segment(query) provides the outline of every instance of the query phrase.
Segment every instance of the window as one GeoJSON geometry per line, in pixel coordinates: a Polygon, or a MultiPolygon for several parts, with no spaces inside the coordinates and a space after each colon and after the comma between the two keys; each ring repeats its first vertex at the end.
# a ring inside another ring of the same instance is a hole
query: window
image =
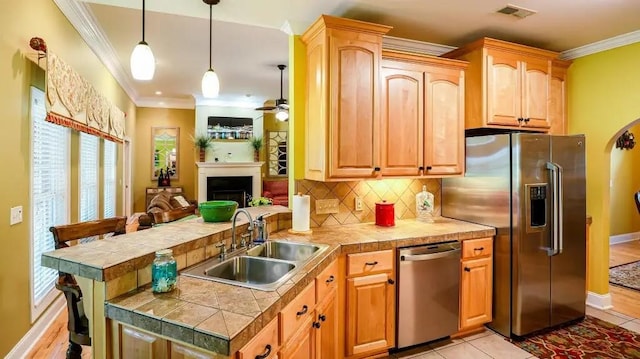
{"type": "Polygon", "coordinates": [[[31,168],[31,274],[31,318],[33,323],[53,300],[58,293],[54,289],[58,271],[40,266],[42,253],[55,250],[53,236],[49,230],[51,226],[69,223],[69,199],[70,147],[70,129],[44,121],[46,114],[44,92],[31,86],[31,102],[30,106],[31,128],[31,151],[32,155],[31,168]]]}
{"type": "Polygon", "coordinates": [[[117,147],[115,142],[105,140],[104,143],[103,163],[104,187],[104,198],[103,202],[104,206],[103,211],[103,218],[115,217],[116,199],[116,149],[117,147]]]}
{"type": "MultiPolygon", "coordinates": [[[[80,159],[79,170],[80,176],[79,181],[80,195],[79,218],[79,222],[94,220],[98,219],[98,195],[99,139],[98,137],[80,132],[80,159]]],[[[78,242],[83,243],[96,239],[92,237],[83,239],[78,242]]]]}

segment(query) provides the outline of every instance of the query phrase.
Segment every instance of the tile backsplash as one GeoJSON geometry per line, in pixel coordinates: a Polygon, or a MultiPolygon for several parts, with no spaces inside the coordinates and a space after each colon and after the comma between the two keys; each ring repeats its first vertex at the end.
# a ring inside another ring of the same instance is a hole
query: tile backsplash
{"type": "Polygon", "coordinates": [[[394,203],[394,210],[396,219],[408,219],[416,217],[415,195],[422,191],[422,186],[426,185],[429,192],[433,193],[435,198],[434,215],[440,215],[441,211],[440,205],[441,201],[441,179],[385,179],[383,180],[351,181],[347,182],[321,182],[306,180],[296,180],[296,193],[306,194],[310,196],[310,226],[314,227],[369,222],[375,222],[375,203],[383,200],[394,203]],[[318,199],[337,199],[339,203],[339,213],[327,214],[316,214],[315,201],[318,199]],[[362,211],[355,211],[355,197],[360,197],[362,201],[362,211]]]}

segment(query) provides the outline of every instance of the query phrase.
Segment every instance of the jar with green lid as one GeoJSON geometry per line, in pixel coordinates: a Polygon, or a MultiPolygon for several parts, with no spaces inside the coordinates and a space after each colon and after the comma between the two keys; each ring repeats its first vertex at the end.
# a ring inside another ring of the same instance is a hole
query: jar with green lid
{"type": "Polygon", "coordinates": [[[165,250],[160,250],[155,253],[155,258],[152,264],[152,291],[155,293],[164,293],[172,291],[176,287],[177,275],[177,265],[175,259],[173,258],[171,249],[163,249],[165,250]]]}

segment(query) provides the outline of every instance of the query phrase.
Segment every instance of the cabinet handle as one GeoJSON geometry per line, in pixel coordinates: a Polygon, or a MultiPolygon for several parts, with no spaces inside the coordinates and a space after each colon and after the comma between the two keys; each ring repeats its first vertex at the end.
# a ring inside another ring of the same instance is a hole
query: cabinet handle
{"type": "Polygon", "coordinates": [[[328,279],[327,278],[326,283],[330,283],[334,281],[335,279],[336,278],[332,275],[330,275],[328,279]]]}
{"type": "Polygon", "coordinates": [[[321,327],[321,323],[319,322],[313,322],[312,327],[313,327],[317,329],[321,327]]]}
{"type": "Polygon", "coordinates": [[[469,272],[471,271],[469,267],[465,267],[464,270],[464,271],[469,272]]]}
{"type": "Polygon", "coordinates": [[[522,122],[524,119],[520,117],[520,118],[517,119],[518,122],[522,122]]]}
{"type": "Polygon", "coordinates": [[[265,352],[262,354],[260,354],[255,356],[255,359],[265,359],[271,354],[271,350],[272,348],[270,344],[267,344],[265,347],[265,352]]]}
{"type": "Polygon", "coordinates": [[[366,262],[365,265],[372,266],[377,265],[378,263],[378,261],[373,261],[375,262],[366,262]]]}
{"type": "Polygon", "coordinates": [[[484,247],[480,247],[478,248],[474,248],[474,251],[483,251],[484,249],[484,247]]]}
{"type": "Polygon", "coordinates": [[[377,172],[379,172],[381,170],[380,167],[374,167],[374,171],[377,172]]]}
{"type": "Polygon", "coordinates": [[[426,168],[427,170],[431,170],[432,168],[432,166],[427,166],[426,168]]]}
{"type": "Polygon", "coordinates": [[[302,310],[296,313],[297,316],[300,316],[306,314],[308,310],[308,306],[307,305],[303,305],[302,310]]]}
{"type": "Polygon", "coordinates": [[[527,123],[530,121],[530,118],[524,118],[524,122],[527,123]]]}
{"type": "Polygon", "coordinates": [[[388,279],[388,283],[392,285],[396,283],[395,282],[393,279],[388,279]]]}
{"type": "Polygon", "coordinates": [[[420,171],[424,170],[424,166],[421,166],[418,168],[420,171]]]}

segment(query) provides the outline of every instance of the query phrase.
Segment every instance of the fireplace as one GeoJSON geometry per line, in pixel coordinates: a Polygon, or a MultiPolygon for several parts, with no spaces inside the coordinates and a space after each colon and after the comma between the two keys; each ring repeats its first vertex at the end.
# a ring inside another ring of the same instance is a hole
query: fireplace
{"type": "Polygon", "coordinates": [[[195,162],[198,169],[198,202],[204,202],[208,200],[216,199],[233,200],[238,202],[240,207],[247,204],[247,198],[252,197],[261,196],[262,192],[261,173],[261,167],[264,162],[195,162]]]}
{"type": "Polygon", "coordinates": [[[225,176],[223,177],[207,177],[207,186],[206,195],[207,201],[212,200],[232,200],[238,202],[240,208],[246,207],[248,202],[249,196],[253,193],[252,188],[252,176],[225,176]]]}

